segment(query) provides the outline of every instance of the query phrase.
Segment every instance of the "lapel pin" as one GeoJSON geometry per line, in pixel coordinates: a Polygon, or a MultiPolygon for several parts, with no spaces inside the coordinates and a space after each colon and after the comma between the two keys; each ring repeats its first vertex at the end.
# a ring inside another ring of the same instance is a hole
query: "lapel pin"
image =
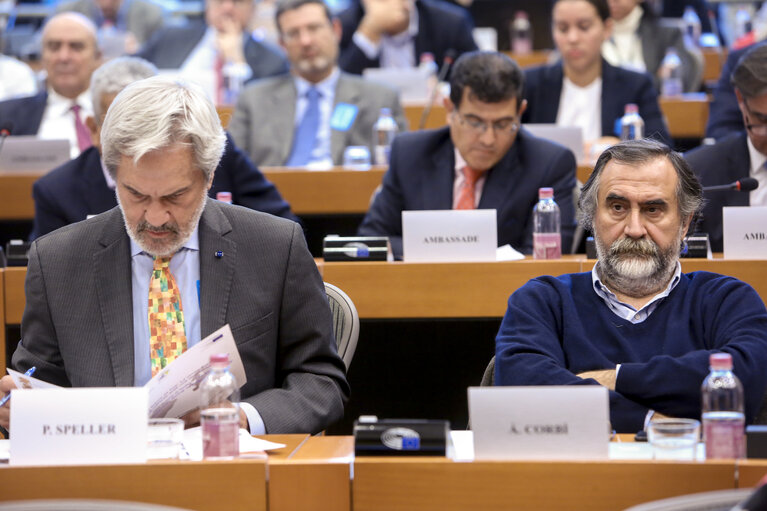
{"type": "Polygon", "coordinates": [[[224,253],[222,252],[224,251],[217,251],[215,252],[215,256],[218,260],[219,259],[223,258],[224,253]]]}

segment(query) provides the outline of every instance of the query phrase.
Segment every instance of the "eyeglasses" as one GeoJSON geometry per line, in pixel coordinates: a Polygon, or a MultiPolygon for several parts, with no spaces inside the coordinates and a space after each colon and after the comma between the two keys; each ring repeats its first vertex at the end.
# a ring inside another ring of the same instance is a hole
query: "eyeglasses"
{"type": "Polygon", "coordinates": [[[767,136],[767,123],[763,123],[755,124],[750,123],[750,116],[761,115],[764,114],[755,114],[751,111],[745,98],[743,99],[746,111],[746,118],[748,122],[745,126],[748,131],[757,136],[767,136]]]}
{"type": "Polygon", "coordinates": [[[309,36],[314,37],[322,30],[331,26],[329,23],[313,23],[315,24],[310,24],[303,27],[299,27],[287,31],[282,34],[283,40],[287,42],[291,42],[295,41],[299,39],[303,30],[307,32],[309,36]]]}
{"type": "Polygon", "coordinates": [[[483,135],[491,124],[493,130],[496,135],[510,135],[515,133],[519,130],[520,124],[518,117],[505,118],[491,123],[472,115],[464,115],[456,111],[452,112],[457,116],[461,125],[465,126],[476,135],[483,135]]]}

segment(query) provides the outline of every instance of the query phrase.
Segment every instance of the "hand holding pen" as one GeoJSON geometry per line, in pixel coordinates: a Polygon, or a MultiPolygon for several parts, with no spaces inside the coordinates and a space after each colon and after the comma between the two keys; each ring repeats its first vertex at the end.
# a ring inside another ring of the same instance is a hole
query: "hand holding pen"
{"type": "MultiPolygon", "coordinates": [[[[0,401],[0,427],[7,429],[9,428],[10,412],[10,406],[6,406],[10,398],[10,391],[16,387],[10,374],[0,378],[0,393],[5,394],[5,395],[0,401]]],[[[25,376],[32,376],[37,368],[33,367],[25,372],[25,376]]]]}

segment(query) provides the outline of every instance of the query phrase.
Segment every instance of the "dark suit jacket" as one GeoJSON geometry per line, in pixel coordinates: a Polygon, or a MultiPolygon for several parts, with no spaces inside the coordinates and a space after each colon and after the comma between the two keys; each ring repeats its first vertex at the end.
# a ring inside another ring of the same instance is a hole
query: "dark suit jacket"
{"type": "Polygon", "coordinates": [[[40,127],[47,103],[47,92],[43,91],[33,96],[21,97],[0,102],[0,125],[7,123],[12,123],[12,127],[10,130],[12,135],[36,135],[40,127]]]}
{"type": "MultiPolygon", "coordinates": [[[[561,210],[562,247],[569,251],[575,226],[573,196],[575,185],[575,158],[569,150],[552,142],[537,138],[522,129],[512,147],[502,159],[488,171],[478,209],[497,209],[497,238],[499,246],[510,244],[516,249],[526,253],[532,253],[533,209],[538,200],[538,188],[553,186],[556,200],[561,210]]],[[[395,256],[402,257],[402,235],[401,212],[405,210],[452,210],[455,167],[454,146],[450,138],[449,127],[439,129],[407,133],[398,136],[392,145],[390,166],[384,177],[382,188],[359,228],[359,235],[384,235],[390,237],[395,256]]]]}
{"type": "MultiPolygon", "coordinates": [[[[720,77],[713,91],[713,99],[709,108],[709,116],[705,136],[719,139],[735,132],[742,132],[745,128],[742,116],[733,87],[730,82],[731,75],[740,59],[745,53],[757,45],[754,45],[730,52],[722,69],[720,77]]],[[[767,44],[767,41],[762,41],[759,45],[767,44]]]]}
{"type": "MultiPolygon", "coordinates": [[[[137,55],[151,62],[161,69],[179,69],[204,35],[208,25],[201,21],[197,21],[187,25],[175,27],[171,26],[160,29],[154,35],[141,49],[137,55]]],[[[251,80],[286,73],[288,69],[288,62],[281,50],[264,41],[258,41],[247,35],[244,44],[244,56],[252,71],[251,80]]]]}
{"type": "MultiPolygon", "coordinates": [[[[33,195],[35,203],[35,216],[33,230],[29,238],[34,239],[66,225],[84,220],[90,215],[99,214],[115,207],[117,203],[114,190],[108,187],[102,171],[99,151],[92,146],[76,158],[55,169],[38,180],[33,186],[33,195]]],[[[233,203],[299,222],[298,218],[292,214],[290,207],[283,199],[278,191],[234,144],[227,134],[227,145],[221,160],[214,174],[214,179],[209,194],[213,199],[220,190],[232,192],[233,203]]]]}
{"type": "MultiPolygon", "coordinates": [[[[751,165],[746,132],[732,134],[722,139],[715,144],[701,146],[684,154],[684,158],[688,161],[704,187],[731,183],[739,179],[749,176],[751,165]]],[[[749,206],[749,193],[736,191],[712,191],[704,194],[706,200],[697,231],[709,233],[712,251],[720,253],[723,249],[723,243],[722,206],[749,206]]]]}
{"type": "MultiPolygon", "coordinates": [[[[431,53],[440,67],[449,49],[455,52],[453,59],[465,52],[478,49],[472,35],[473,24],[466,11],[458,7],[434,0],[418,0],[416,4],[418,15],[418,32],[414,41],[416,66],[418,64],[423,53],[431,53]]],[[[339,14],[343,32],[340,46],[339,67],[348,73],[361,74],[365,68],[376,68],[380,66],[379,59],[370,60],[353,41],[352,37],[364,15],[362,4],[358,2],[339,14]]]]}
{"type": "MultiPolygon", "coordinates": [[[[336,351],[330,311],[323,284],[298,224],[273,216],[209,199],[199,223],[201,336],[205,337],[225,324],[230,324],[248,380],[241,388],[242,399],[253,405],[263,418],[267,433],[318,432],[342,417],[349,391],[343,363],[336,351]],[[224,257],[215,258],[215,251],[223,251],[224,257]]],[[[13,366],[24,370],[36,365],[36,377],[58,385],[78,387],[134,385],[134,360],[130,244],[120,208],[115,209],[81,223],[73,224],[34,241],[30,250],[26,284],[27,300],[21,327],[22,339],[13,356],[13,366]]]]}
{"type": "MultiPolygon", "coordinates": [[[[602,136],[617,136],[614,131],[616,120],[623,117],[626,103],[634,103],[638,105],[640,115],[645,123],[645,136],[656,138],[671,146],[672,140],[659,107],[657,93],[649,75],[613,66],[603,61],[602,75],[601,116],[602,136]]],[[[555,123],[558,111],[564,76],[561,61],[553,64],[525,70],[525,91],[524,96],[528,102],[527,108],[522,118],[523,123],[555,123]]]]}

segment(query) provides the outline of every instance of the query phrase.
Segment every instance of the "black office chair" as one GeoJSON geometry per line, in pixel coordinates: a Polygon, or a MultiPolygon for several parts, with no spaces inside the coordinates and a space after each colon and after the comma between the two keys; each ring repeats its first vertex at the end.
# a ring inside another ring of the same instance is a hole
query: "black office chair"
{"type": "Polygon", "coordinates": [[[147,503],[111,500],[81,499],[48,499],[46,500],[36,500],[12,501],[0,503],[0,511],[192,511],[187,508],[181,508],[147,503]]]}
{"type": "Polygon", "coordinates": [[[659,500],[641,504],[627,509],[624,511],[728,511],[735,505],[746,499],[753,491],[753,489],[729,489],[716,491],[699,493],[659,500]]]}
{"type": "Polygon", "coordinates": [[[483,374],[482,379],[479,386],[494,386],[495,360],[495,356],[493,356],[490,361],[483,374]]]}
{"type": "Polygon", "coordinates": [[[348,295],[336,286],[325,282],[325,289],[333,317],[333,325],[337,346],[338,352],[348,369],[352,360],[357,345],[359,334],[359,315],[353,302],[348,295]]]}

